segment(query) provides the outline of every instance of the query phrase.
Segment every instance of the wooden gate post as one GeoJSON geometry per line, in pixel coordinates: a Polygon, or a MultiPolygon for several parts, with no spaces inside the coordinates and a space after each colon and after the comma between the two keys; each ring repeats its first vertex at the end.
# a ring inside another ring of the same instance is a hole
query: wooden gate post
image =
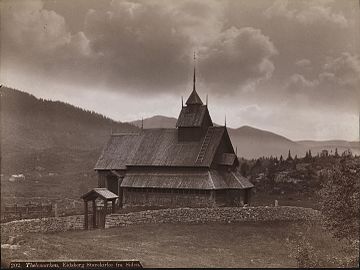
{"type": "Polygon", "coordinates": [[[93,212],[93,228],[96,228],[96,214],[97,210],[96,208],[96,204],[95,200],[92,200],[93,212]]]}
{"type": "MultiPolygon", "coordinates": [[[[54,216],[57,217],[58,217],[58,210],[57,203],[55,203],[54,206],[54,216]]],[[[86,206],[85,210],[86,208],[86,213],[87,211],[87,202],[85,208],[86,206]]],[[[85,204],[85,201],[84,202],[85,204]]]]}
{"type": "Polygon", "coordinates": [[[88,203],[85,199],[84,201],[84,229],[87,230],[88,230],[88,203]]]}
{"type": "Polygon", "coordinates": [[[106,217],[107,211],[107,201],[105,198],[104,203],[104,211],[106,217]]]}
{"type": "Polygon", "coordinates": [[[115,200],[112,200],[112,213],[115,213],[115,206],[116,208],[115,204],[115,200]]]}

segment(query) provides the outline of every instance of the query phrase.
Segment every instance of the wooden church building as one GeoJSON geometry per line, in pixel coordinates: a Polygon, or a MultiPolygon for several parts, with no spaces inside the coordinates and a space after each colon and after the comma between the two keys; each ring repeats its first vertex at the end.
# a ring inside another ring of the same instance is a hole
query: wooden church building
{"type": "Polygon", "coordinates": [[[183,104],[175,127],[170,129],[141,129],[138,133],[124,134],[112,134],[95,166],[98,176],[98,188],[106,188],[119,196],[119,207],[138,206],[198,207],[235,206],[249,204],[252,185],[247,179],[240,175],[237,169],[239,163],[227,131],[226,126],[214,126],[208,110],[207,104],[204,105],[195,88],[195,68],[194,71],[193,89],[186,103],[186,107],[183,104]]]}

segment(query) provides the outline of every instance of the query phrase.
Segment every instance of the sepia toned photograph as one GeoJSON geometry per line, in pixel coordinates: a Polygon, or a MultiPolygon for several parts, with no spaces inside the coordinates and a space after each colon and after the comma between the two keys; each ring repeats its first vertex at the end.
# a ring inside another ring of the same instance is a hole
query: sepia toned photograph
{"type": "Polygon", "coordinates": [[[360,198],[360,0],[1,0],[0,59],[1,268],[121,269],[140,268],[359,268],[360,198]]]}

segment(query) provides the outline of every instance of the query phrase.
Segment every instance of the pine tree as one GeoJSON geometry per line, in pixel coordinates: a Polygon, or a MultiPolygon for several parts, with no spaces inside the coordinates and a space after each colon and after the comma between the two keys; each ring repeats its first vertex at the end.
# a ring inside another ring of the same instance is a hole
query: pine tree
{"type": "Polygon", "coordinates": [[[289,150],[287,159],[288,161],[293,160],[291,154],[290,150],[289,150]]]}

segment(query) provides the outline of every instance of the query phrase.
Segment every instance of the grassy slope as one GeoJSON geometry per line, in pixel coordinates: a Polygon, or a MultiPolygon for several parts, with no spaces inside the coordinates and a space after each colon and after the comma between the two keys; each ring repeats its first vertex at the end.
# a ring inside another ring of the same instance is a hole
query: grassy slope
{"type": "MultiPolygon", "coordinates": [[[[287,241],[295,239],[295,233],[305,232],[305,228],[289,222],[265,222],[261,223],[211,224],[188,225],[184,224],[140,225],[102,230],[69,232],[46,234],[29,234],[21,237],[25,242],[16,250],[3,249],[2,254],[6,262],[10,259],[53,260],[99,260],[110,259],[117,260],[136,259],[140,260],[144,267],[284,267],[296,267],[296,261],[289,256],[291,248],[287,241]]],[[[330,255],[339,255],[340,251],[338,243],[317,227],[310,234],[312,244],[320,251],[323,256],[330,255]]]]}

